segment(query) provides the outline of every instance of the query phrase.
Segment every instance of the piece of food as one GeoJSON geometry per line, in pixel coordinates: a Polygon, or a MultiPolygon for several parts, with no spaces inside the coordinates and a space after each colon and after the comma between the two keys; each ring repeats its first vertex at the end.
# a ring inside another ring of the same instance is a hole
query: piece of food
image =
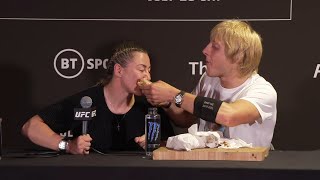
{"type": "Polygon", "coordinates": [[[141,79],[136,83],[140,86],[147,85],[152,83],[152,82],[146,79],[141,79]]]}

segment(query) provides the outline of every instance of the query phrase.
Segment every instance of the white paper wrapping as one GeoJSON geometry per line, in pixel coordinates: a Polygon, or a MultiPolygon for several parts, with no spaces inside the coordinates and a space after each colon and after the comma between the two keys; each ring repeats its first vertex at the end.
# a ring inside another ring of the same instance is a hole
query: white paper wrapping
{"type": "Polygon", "coordinates": [[[193,124],[188,130],[188,133],[182,134],[175,136],[169,137],[167,141],[166,147],[171,149],[178,150],[184,150],[189,151],[193,149],[200,148],[216,148],[216,147],[220,148],[233,149],[243,147],[252,147],[252,144],[249,144],[240,139],[231,139],[223,138],[222,132],[218,131],[205,131],[207,132],[200,131],[198,132],[197,128],[197,124],[193,124]]]}

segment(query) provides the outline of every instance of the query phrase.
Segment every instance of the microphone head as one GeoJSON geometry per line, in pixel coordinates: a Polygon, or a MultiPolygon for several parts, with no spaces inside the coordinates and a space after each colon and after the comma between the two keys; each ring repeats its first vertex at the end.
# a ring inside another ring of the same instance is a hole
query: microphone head
{"type": "Polygon", "coordinates": [[[82,107],[83,108],[90,108],[92,105],[92,100],[89,96],[85,96],[81,98],[80,104],[82,107]]]}

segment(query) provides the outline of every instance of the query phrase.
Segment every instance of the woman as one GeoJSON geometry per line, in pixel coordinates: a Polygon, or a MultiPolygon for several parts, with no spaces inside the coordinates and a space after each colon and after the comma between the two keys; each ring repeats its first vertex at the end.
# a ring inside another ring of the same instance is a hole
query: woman
{"type": "MultiPolygon", "coordinates": [[[[108,62],[107,69],[107,75],[99,84],[65,99],[44,109],[27,121],[22,128],[22,133],[30,139],[34,143],[53,150],[62,151],[73,154],[89,154],[89,149],[92,148],[104,152],[115,150],[143,150],[145,144],[144,139],[144,117],[150,104],[149,105],[144,97],[140,97],[142,93],[137,83],[142,79],[150,80],[150,60],[147,51],[133,43],[126,42],[122,44],[117,48],[108,62]],[[83,96],[89,96],[92,100],[92,107],[96,109],[96,116],[88,122],[88,134],[82,136],[82,121],[74,121],[74,108],[81,108],[80,101],[83,96]],[[73,139],[68,140],[58,134],[69,130],[73,133],[73,139]]],[[[161,113],[162,123],[162,139],[165,139],[174,134],[166,115],[161,113]]]]}

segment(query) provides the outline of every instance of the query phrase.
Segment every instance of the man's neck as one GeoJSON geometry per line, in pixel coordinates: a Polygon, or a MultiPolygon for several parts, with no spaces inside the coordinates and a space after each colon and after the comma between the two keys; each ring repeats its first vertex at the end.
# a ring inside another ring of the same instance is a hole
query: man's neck
{"type": "Polygon", "coordinates": [[[235,74],[230,76],[224,77],[220,77],[221,85],[223,87],[229,89],[235,88],[241,85],[250,77],[251,77],[252,74],[247,75],[245,76],[241,76],[237,74],[235,74]]]}

